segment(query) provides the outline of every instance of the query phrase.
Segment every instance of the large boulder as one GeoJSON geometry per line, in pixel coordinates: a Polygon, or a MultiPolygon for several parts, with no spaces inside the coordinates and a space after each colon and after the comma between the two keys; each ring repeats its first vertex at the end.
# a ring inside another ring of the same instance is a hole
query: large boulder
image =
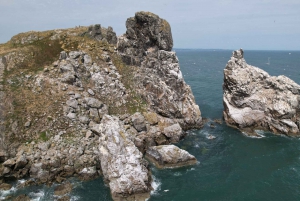
{"type": "MultiPolygon", "coordinates": [[[[142,153],[139,151],[132,141],[129,140],[129,135],[125,129],[121,121],[116,117],[105,115],[102,120],[99,126],[101,131],[101,136],[99,139],[99,151],[100,155],[101,167],[103,174],[104,179],[108,182],[111,191],[112,197],[116,200],[121,199],[125,197],[127,198],[126,200],[137,199],[131,197],[142,193],[148,196],[151,189],[150,184],[149,172],[145,165],[142,153]]],[[[145,197],[142,199],[145,200],[145,197]]]]}
{"type": "Polygon", "coordinates": [[[299,136],[300,115],[299,110],[300,90],[300,86],[286,76],[281,75],[277,77],[275,76],[271,76],[266,72],[256,67],[247,64],[243,56],[243,51],[241,48],[240,50],[234,51],[232,56],[224,70],[223,98],[224,110],[224,117],[227,124],[236,127],[241,130],[250,135],[257,135],[255,129],[267,130],[276,133],[294,136],[299,136]]]}
{"type": "Polygon", "coordinates": [[[196,158],[192,155],[190,154],[186,151],[181,149],[174,145],[161,145],[159,146],[155,146],[149,147],[146,153],[146,155],[147,159],[154,163],[158,168],[170,168],[179,167],[183,166],[196,164],[197,162],[196,158]]]}

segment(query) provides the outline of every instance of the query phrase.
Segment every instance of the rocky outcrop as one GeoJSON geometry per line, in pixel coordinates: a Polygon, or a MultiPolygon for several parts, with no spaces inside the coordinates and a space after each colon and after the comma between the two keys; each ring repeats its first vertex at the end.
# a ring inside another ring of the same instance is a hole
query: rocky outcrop
{"type": "MultiPolygon", "coordinates": [[[[144,161],[142,153],[138,150],[134,144],[130,139],[130,134],[127,133],[122,123],[118,118],[106,115],[105,115],[102,120],[99,126],[101,131],[101,136],[99,140],[99,148],[102,172],[105,179],[109,184],[113,198],[117,200],[123,197],[127,197],[134,196],[137,194],[148,194],[148,197],[151,189],[150,186],[151,179],[147,168],[144,164],[148,164],[144,161]]],[[[136,198],[130,198],[130,200],[136,200],[136,198]]]]}
{"type": "Polygon", "coordinates": [[[171,30],[169,23],[156,15],[148,12],[137,12],[134,17],[127,19],[126,25],[127,29],[126,34],[119,37],[117,47],[118,53],[126,64],[131,65],[139,65],[134,78],[136,90],[153,110],[161,116],[177,120],[177,121],[183,129],[195,128],[199,128],[202,123],[201,113],[195,102],[194,97],[190,88],[183,79],[175,52],[171,52],[173,45],[171,30]]]}
{"type": "Polygon", "coordinates": [[[155,146],[149,147],[146,153],[146,158],[152,162],[159,168],[170,168],[179,167],[183,166],[196,164],[197,162],[196,158],[185,150],[181,149],[174,145],[162,145],[158,146],[155,146]]]}
{"type": "MultiPolygon", "coordinates": [[[[202,127],[201,114],[190,88],[184,81],[175,52],[171,52],[173,45],[171,30],[168,22],[149,12],[140,12],[126,21],[127,33],[118,38],[111,27],[104,28],[99,25],[54,30],[42,32],[29,32],[16,35],[6,44],[0,44],[0,162],[4,162],[0,169],[0,179],[31,177],[33,184],[64,182],[67,177],[76,176],[83,180],[93,179],[101,174],[109,185],[114,200],[144,200],[149,197],[151,178],[147,161],[142,158],[148,147],[175,143],[184,137],[186,129],[202,127]]],[[[68,199],[66,194],[61,200],[68,199]]],[[[171,163],[177,163],[175,158],[171,163]]],[[[182,159],[176,159],[181,164],[182,159]]]]}
{"type": "Polygon", "coordinates": [[[117,43],[117,38],[116,34],[113,30],[113,28],[109,26],[107,29],[102,27],[101,26],[100,24],[96,24],[89,27],[87,32],[82,33],[81,36],[84,36],[89,37],[96,40],[101,41],[107,41],[108,43],[115,44],[117,43]]]}
{"type": "Polygon", "coordinates": [[[300,86],[287,77],[281,75],[277,77],[271,76],[266,72],[256,67],[247,64],[244,58],[242,49],[234,51],[232,56],[224,70],[224,81],[223,88],[224,92],[223,96],[224,112],[223,112],[226,123],[230,125],[238,128],[250,135],[257,135],[254,129],[261,129],[270,131],[274,133],[295,136],[299,136],[300,116],[299,110],[300,106],[299,102],[300,98],[300,86]]]}

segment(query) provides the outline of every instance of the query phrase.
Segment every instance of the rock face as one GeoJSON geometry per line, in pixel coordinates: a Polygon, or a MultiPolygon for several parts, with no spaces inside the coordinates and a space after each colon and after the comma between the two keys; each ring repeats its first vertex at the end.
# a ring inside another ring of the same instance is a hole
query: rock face
{"type": "Polygon", "coordinates": [[[130,139],[122,123],[118,118],[105,115],[102,120],[99,126],[101,129],[101,136],[99,140],[99,150],[100,154],[101,166],[103,173],[104,178],[108,181],[111,192],[114,199],[132,196],[130,195],[149,193],[151,189],[150,188],[150,180],[147,167],[143,164],[145,164],[142,153],[138,150],[134,144],[130,139]]]}
{"type": "Polygon", "coordinates": [[[174,145],[162,145],[158,146],[155,146],[149,147],[146,153],[146,157],[152,162],[159,168],[170,168],[179,167],[187,165],[192,165],[196,163],[197,161],[195,157],[187,152],[187,151],[181,149],[174,145]]]}
{"type": "Polygon", "coordinates": [[[191,128],[200,127],[202,122],[201,114],[199,108],[196,104],[191,89],[184,81],[180,69],[177,56],[176,56],[175,52],[171,52],[173,45],[171,30],[169,23],[156,15],[148,12],[137,12],[134,17],[127,19],[126,25],[127,29],[126,34],[119,37],[117,49],[124,62],[129,65],[138,65],[140,66],[136,73],[134,78],[136,85],[136,89],[142,96],[156,113],[164,117],[176,119],[183,129],[191,128]]]}
{"type": "Polygon", "coordinates": [[[300,86],[287,77],[281,75],[277,77],[271,76],[266,72],[256,67],[247,64],[243,56],[243,50],[238,50],[233,52],[232,56],[224,70],[224,81],[223,88],[224,92],[223,96],[224,112],[223,112],[226,123],[230,125],[238,128],[250,135],[257,135],[254,130],[259,129],[268,130],[274,133],[283,134],[293,136],[299,136],[300,116],[299,110],[300,90],[300,86]]]}

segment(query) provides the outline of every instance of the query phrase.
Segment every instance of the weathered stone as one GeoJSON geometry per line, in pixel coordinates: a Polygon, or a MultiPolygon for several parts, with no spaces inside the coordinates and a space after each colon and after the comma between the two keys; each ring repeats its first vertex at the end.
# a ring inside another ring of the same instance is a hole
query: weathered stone
{"type": "Polygon", "coordinates": [[[183,133],[182,129],[178,123],[176,124],[174,124],[165,128],[164,128],[163,132],[169,139],[170,137],[170,141],[174,143],[179,141],[183,134],[183,133]]]}
{"type": "Polygon", "coordinates": [[[84,124],[88,124],[89,122],[89,118],[86,116],[79,116],[79,121],[84,124]]]}
{"type": "Polygon", "coordinates": [[[1,183],[0,186],[0,190],[8,190],[12,188],[12,185],[10,184],[5,183],[1,183]]]}
{"type": "Polygon", "coordinates": [[[88,89],[88,93],[93,96],[95,95],[94,91],[92,89],[88,89]]]}
{"type": "Polygon", "coordinates": [[[27,128],[29,128],[31,124],[31,123],[30,119],[29,121],[28,121],[23,125],[27,128]]]}
{"type": "MultiPolygon", "coordinates": [[[[160,18],[156,15],[148,12],[137,12],[133,18],[129,18],[126,23],[127,30],[125,35],[119,37],[117,50],[124,62],[127,64],[139,66],[139,73],[134,74],[135,86],[139,86],[136,90],[150,106],[152,111],[164,117],[174,119],[178,122],[183,129],[198,128],[202,126],[202,121],[200,109],[195,102],[194,97],[189,86],[184,82],[177,58],[175,52],[170,52],[173,45],[171,31],[168,22],[160,18]]],[[[151,123],[156,124],[155,117],[151,123]]]]}
{"type": "Polygon", "coordinates": [[[85,98],[85,100],[88,106],[92,108],[95,108],[100,109],[103,105],[103,103],[97,99],[89,97],[90,98],[85,98]]]}
{"type": "Polygon", "coordinates": [[[17,159],[14,158],[6,160],[3,164],[3,166],[11,168],[15,166],[16,162],[16,160],[17,159]]]}
{"type": "Polygon", "coordinates": [[[68,56],[66,52],[64,51],[63,50],[60,54],[59,60],[60,59],[61,60],[65,60],[68,56]]]}
{"type": "Polygon", "coordinates": [[[72,184],[69,182],[64,182],[66,183],[60,185],[56,187],[55,187],[54,191],[54,195],[60,196],[70,193],[72,190],[72,184]]]}
{"type": "Polygon", "coordinates": [[[74,119],[76,119],[76,114],[71,112],[67,114],[67,117],[73,120],[74,119]]]}
{"type": "Polygon", "coordinates": [[[197,161],[195,157],[187,152],[187,151],[181,149],[176,146],[172,145],[162,145],[158,146],[153,146],[148,148],[146,153],[146,157],[156,165],[157,167],[162,168],[170,168],[179,167],[187,165],[192,165],[196,163],[197,161]]]}
{"type": "Polygon", "coordinates": [[[131,117],[132,122],[134,127],[138,132],[145,131],[146,131],[146,126],[144,117],[141,113],[137,112],[138,113],[133,114],[131,117]]]}
{"type": "Polygon", "coordinates": [[[99,149],[100,153],[101,168],[103,173],[104,178],[108,181],[111,191],[113,198],[118,199],[124,197],[128,197],[133,194],[148,193],[150,192],[150,182],[147,169],[142,162],[143,160],[141,152],[136,148],[132,141],[128,140],[128,135],[125,130],[122,124],[117,117],[113,117],[105,115],[102,120],[100,126],[102,131],[101,136],[99,139],[100,145],[99,149]]]}
{"type": "Polygon", "coordinates": [[[257,129],[269,130],[275,133],[279,133],[293,136],[300,135],[299,128],[297,125],[298,112],[300,96],[300,86],[285,76],[279,76],[277,77],[271,76],[266,72],[256,67],[247,64],[243,56],[243,50],[238,50],[233,52],[232,56],[224,70],[223,98],[224,108],[224,112],[223,112],[226,123],[239,129],[250,135],[259,135],[254,131],[257,129]]]}
{"type": "Polygon", "coordinates": [[[73,108],[76,109],[78,108],[78,101],[75,99],[71,99],[66,102],[66,103],[68,106],[73,108]]]}
{"type": "Polygon", "coordinates": [[[152,112],[144,112],[143,114],[146,120],[152,125],[154,125],[158,123],[158,117],[156,113],[152,112]]]}
{"type": "Polygon", "coordinates": [[[16,161],[15,169],[20,169],[24,167],[25,167],[28,162],[28,161],[24,155],[22,155],[18,157],[16,161]]]}

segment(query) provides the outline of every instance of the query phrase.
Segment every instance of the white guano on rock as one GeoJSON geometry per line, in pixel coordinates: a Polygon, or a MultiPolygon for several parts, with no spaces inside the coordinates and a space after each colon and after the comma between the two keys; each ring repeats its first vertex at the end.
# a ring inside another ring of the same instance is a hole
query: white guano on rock
{"type": "Polygon", "coordinates": [[[145,167],[142,154],[136,147],[132,141],[130,141],[122,122],[116,117],[105,115],[103,118],[99,127],[101,131],[101,136],[99,139],[99,150],[100,154],[101,166],[103,173],[104,178],[108,183],[111,190],[112,197],[116,200],[122,197],[126,197],[133,196],[137,194],[148,194],[150,191],[150,181],[148,173],[148,169],[145,167]]]}
{"type": "Polygon", "coordinates": [[[243,56],[243,51],[242,49],[234,51],[224,70],[223,99],[224,109],[223,113],[226,123],[241,130],[250,135],[257,135],[255,131],[257,129],[267,130],[274,133],[283,134],[291,136],[299,136],[300,114],[299,115],[300,86],[286,76],[281,75],[277,77],[275,76],[271,76],[266,72],[256,67],[247,64],[243,56]]]}

